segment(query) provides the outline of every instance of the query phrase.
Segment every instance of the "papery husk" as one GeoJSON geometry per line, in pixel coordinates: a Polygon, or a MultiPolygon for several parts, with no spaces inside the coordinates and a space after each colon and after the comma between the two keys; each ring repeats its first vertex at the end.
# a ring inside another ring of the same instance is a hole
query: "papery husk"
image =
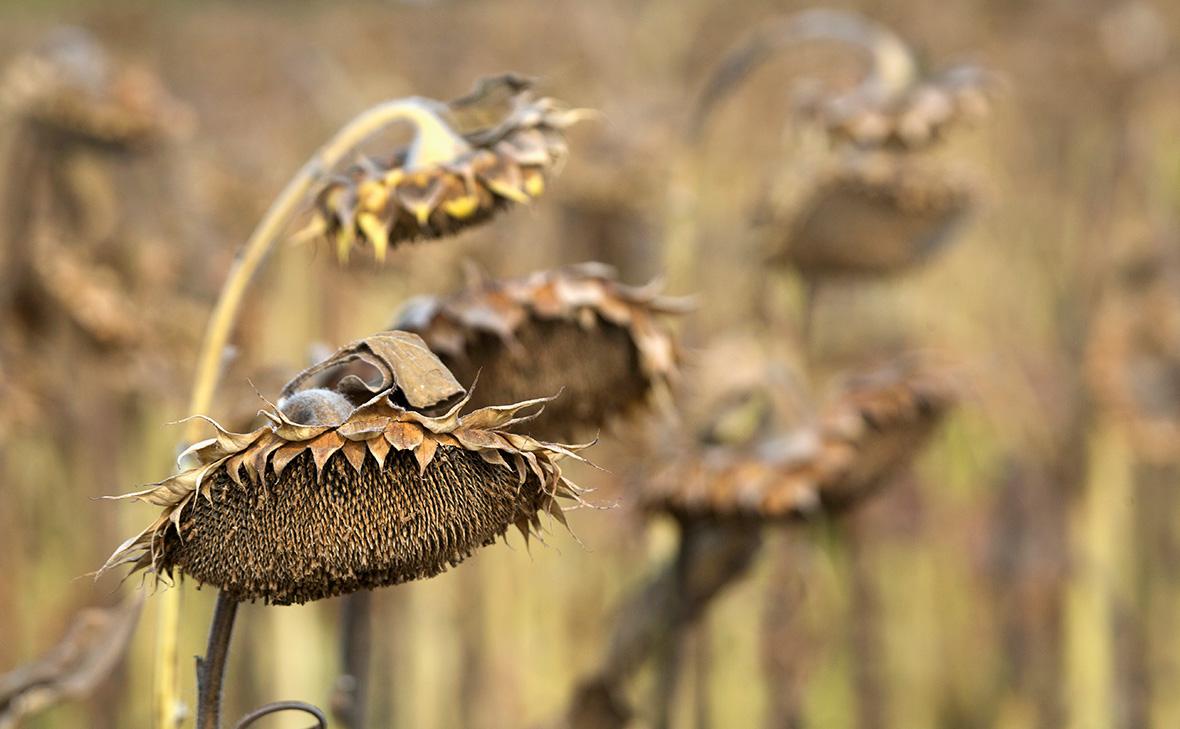
{"type": "Polygon", "coordinates": [[[898,273],[918,265],[950,242],[956,229],[971,207],[973,195],[968,185],[943,169],[927,167],[912,159],[888,155],[845,160],[819,184],[794,217],[781,250],[773,254],[774,259],[797,268],[805,277],[875,277],[898,273]]]}
{"type": "Polygon", "coordinates": [[[1159,464],[1180,463],[1180,269],[1175,260],[1163,255],[1146,255],[1125,268],[1120,281],[1103,297],[1093,321],[1086,356],[1087,377],[1098,403],[1117,421],[1128,428],[1128,443],[1140,457],[1159,464]]]}
{"type": "Polygon", "coordinates": [[[901,362],[854,382],[811,423],[780,434],[768,434],[750,447],[685,447],[669,455],[664,466],[643,482],[641,500],[646,509],[689,519],[797,520],[844,510],[873,494],[879,486],[910,463],[957,399],[955,384],[946,375],[901,362]]]}
{"type": "Polygon", "coordinates": [[[516,526],[526,538],[542,529],[542,513],[564,523],[560,498],[580,502],[578,489],[562,476],[557,460],[576,456],[575,448],[547,443],[504,431],[546,401],[538,400],[459,413],[469,403],[466,397],[439,415],[426,414],[464,392],[415,335],[390,331],[358,341],[296,377],[284,390],[284,397],[300,391],[303,384],[328,369],[360,361],[378,372],[376,379],[344,376],[337,391],[354,400],[365,390],[377,391],[338,424],[309,425],[293,422],[276,406],[261,411],[271,423],[247,434],[230,433],[209,419],[216,436],[191,446],[180,458],[185,468],[175,476],[124,497],[146,501],[164,508],[157,519],[117,549],[103,569],[124,565],[167,579],[176,568],[203,583],[213,584],[237,600],[260,600],[276,604],[298,603],[437,575],[516,526]]]}
{"type": "Polygon", "coordinates": [[[680,355],[675,337],[660,319],[688,311],[692,302],[661,295],[659,282],[638,289],[618,283],[614,270],[602,264],[582,264],[511,279],[474,281],[465,289],[446,297],[425,297],[409,302],[395,318],[395,328],[418,333],[461,382],[479,381],[472,398],[475,406],[558,395],[539,417],[521,426],[529,434],[545,439],[582,437],[644,405],[676,379],[680,355]]]}
{"type": "Polygon", "coordinates": [[[140,147],[186,136],[194,125],[192,112],[168,93],[157,78],[145,69],[132,66],[116,66],[92,36],[77,28],[61,28],[54,32],[38,49],[19,56],[7,67],[0,82],[0,108],[43,130],[83,142],[116,148],[140,147]]]}
{"type": "Polygon", "coordinates": [[[354,248],[368,246],[380,261],[389,247],[408,241],[444,237],[483,222],[512,204],[526,204],[544,192],[547,179],[558,171],[568,152],[563,130],[584,116],[585,112],[566,108],[553,98],[535,98],[529,80],[510,75],[481,80],[471,94],[447,104],[425,101],[462,148],[453,159],[414,164],[414,144],[401,148],[383,161],[365,160],[325,186],[317,196],[314,229],[319,229],[334,243],[340,259],[347,259],[354,248]]]}

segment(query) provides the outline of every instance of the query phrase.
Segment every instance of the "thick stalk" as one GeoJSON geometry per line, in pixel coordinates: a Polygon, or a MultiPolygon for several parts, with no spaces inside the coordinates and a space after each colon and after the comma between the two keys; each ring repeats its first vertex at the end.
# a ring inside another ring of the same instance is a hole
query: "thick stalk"
{"type": "Polygon", "coordinates": [[[205,656],[197,659],[198,696],[197,729],[220,729],[220,714],[222,690],[224,675],[238,602],[224,592],[219,592],[214,612],[205,656]]]}
{"type": "Polygon", "coordinates": [[[332,702],[332,711],[340,726],[346,729],[362,729],[366,724],[367,691],[371,649],[372,617],[372,593],[366,589],[346,595],[341,602],[341,674],[337,681],[332,702]]]}
{"type": "MultiPolygon", "coordinates": [[[[420,132],[414,148],[422,155],[429,155],[445,143],[446,129],[440,132],[438,118],[427,101],[411,98],[385,102],[362,113],[342,129],[303,166],[276,198],[234,261],[210,318],[197,362],[188,413],[208,412],[221,375],[224,350],[236,323],[242,301],[260,266],[304,203],[306,197],[323,174],[337,166],[357,146],[373,134],[399,120],[414,123],[420,132]]],[[[177,726],[181,717],[177,673],[177,649],[180,609],[180,590],[172,589],[162,593],[159,606],[154,687],[157,728],[168,729],[177,726]]],[[[186,443],[195,441],[199,435],[200,422],[194,420],[186,431],[186,443]]]]}
{"type": "Polygon", "coordinates": [[[675,645],[721,592],[745,574],[762,544],[758,525],[721,525],[684,523],[678,555],[672,562],[630,596],[620,613],[607,655],[594,676],[581,684],[575,693],[567,715],[568,725],[574,729],[619,729],[626,725],[630,711],[622,701],[622,689],[645,663],[675,645]]]}

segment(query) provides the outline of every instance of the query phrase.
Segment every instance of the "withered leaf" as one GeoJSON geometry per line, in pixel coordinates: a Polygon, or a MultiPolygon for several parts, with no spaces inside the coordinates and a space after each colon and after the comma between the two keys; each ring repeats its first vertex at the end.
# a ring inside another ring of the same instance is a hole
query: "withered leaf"
{"type": "MultiPolygon", "coordinates": [[[[429,408],[465,391],[451,373],[429,349],[418,335],[402,331],[389,331],[379,333],[350,343],[325,360],[302,371],[286,385],[282,393],[284,398],[302,389],[303,384],[317,376],[338,369],[351,362],[360,361],[372,367],[380,378],[376,381],[361,381],[370,392],[377,394],[396,388],[402,393],[411,407],[418,409],[429,408]]],[[[359,379],[347,372],[340,382],[356,383],[359,379]]]]}

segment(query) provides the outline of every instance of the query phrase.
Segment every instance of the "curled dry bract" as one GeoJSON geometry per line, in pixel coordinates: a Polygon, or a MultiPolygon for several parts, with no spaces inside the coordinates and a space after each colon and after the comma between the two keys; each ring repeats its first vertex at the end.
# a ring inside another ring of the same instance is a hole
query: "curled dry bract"
{"type": "Polygon", "coordinates": [[[369,245],[380,261],[389,247],[405,241],[446,236],[482,222],[513,203],[526,203],[544,193],[546,177],[558,169],[568,153],[563,131],[586,113],[569,109],[554,99],[534,97],[529,81],[512,75],[482,80],[471,94],[448,104],[420,99],[414,141],[382,161],[364,160],[324,187],[317,197],[315,226],[335,242],[338,255],[345,260],[354,247],[369,245]]]}
{"type": "Polygon", "coordinates": [[[556,461],[567,456],[578,458],[572,449],[504,431],[546,401],[536,400],[460,414],[468,398],[449,404],[464,391],[417,337],[403,332],[386,332],[355,342],[295,378],[284,390],[284,399],[298,393],[304,383],[332,368],[368,366],[367,376],[348,375],[337,382],[336,391],[357,405],[341,423],[310,424],[293,421],[280,407],[262,410],[271,423],[247,434],[230,433],[212,421],[215,437],[193,445],[181,457],[183,472],[128,496],[164,507],[158,519],[118,548],[103,570],[125,564],[163,576],[177,568],[200,581],[215,585],[238,600],[258,599],[277,604],[299,603],[349,592],[433,576],[516,526],[526,537],[540,528],[542,512],[565,523],[559,499],[579,500],[578,490],[563,477],[556,461]]]}
{"type": "Polygon", "coordinates": [[[679,355],[675,337],[660,319],[686,312],[691,302],[661,295],[659,282],[640,288],[619,284],[612,269],[600,264],[582,264],[507,280],[477,280],[464,289],[447,297],[426,297],[412,301],[397,315],[394,328],[417,332],[462,382],[480,378],[472,400],[477,405],[559,395],[538,418],[524,426],[527,432],[541,438],[580,437],[646,403],[653,393],[665,387],[676,375],[679,355]]]}
{"type": "Polygon", "coordinates": [[[812,423],[776,437],[767,437],[751,448],[716,447],[678,453],[644,485],[643,501],[648,509],[690,518],[777,520],[804,518],[820,511],[839,511],[872,494],[879,485],[910,462],[956,399],[954,384],[944,375],[901,362],[854,382],[812,423]]]}

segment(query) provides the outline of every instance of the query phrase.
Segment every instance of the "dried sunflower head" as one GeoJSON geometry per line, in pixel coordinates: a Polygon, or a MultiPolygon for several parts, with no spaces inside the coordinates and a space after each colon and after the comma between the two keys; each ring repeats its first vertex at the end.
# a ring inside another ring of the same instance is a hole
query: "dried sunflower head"
{"type": "Polygon", "coordinates": [[[796,95],[796,108],[801,117],[821,126],[833,142],[850,144],[860,147],[886,147],[904,149],[915,149],[927,146],[941,139],[949,128],[957,124],[976,121],[988,115],[997,81],[994,76],[977,66],[958,66],[911,82],[900,89],[887,91],[863,86],[842,94],[823,93],[812,89],[802,90],[796,95]]]}
{"type": "Polygon", "coordinates": [[[551,396],[561,393],[525,430],[539,438],[566,438],[587,433],[641,405],[675,376],[679,357],[674,335],[660,322],[661,316],[686,312],[689,301],[660,296],[658,283],[640,289],[619,284],[611,268],[600,264],[583,264],[500,281],[481,279],[455,294],[444,298],[426,297],[409,302],[396,317],[394,328],[417,332],[461,381],[479,380],[472,398],[476,404],[551,396]]]}
{"type": "Polygon", "coordinates": [[[512,74],[480,81],[471,94],[449,103],[417,98],[407,103],[407,119],[417,127],[413,141],[382,161],[364,160],[327,184],[318,194],[312,231],[324,233],[335,244],[339,257],[346,260],[353,248],[368,245],[380,261],[391,245],[422,238],[441,238],[482,222],[513,203],[527,203],[544,192],[547,177],[558,170],[568,151],[563,131],[585,113],[567,108],[552,98],[535,98],[530,82],[512,74]]]}
{"type": "Polygon", "coordinates": [[[796,108],[801,117],[819,125],[834,142],[849,143],[858,147],[908,149],[922,148],[940,139],[946,129],[956,123],[986,116],[998,81],[994,75],[976,66],[958,66],[933,74],[922,74],[913,49],[890,29],[857,14],[840,10],[816,9],[769,21],[758,28],[744,41],[734,48],[716,68],[701,98],[695,123],[699,131],[715,107],[758,67],[780,51],[808,42],[831,41],[846,43],[861,51],[869,65],[864,77],[852,90],[836,93],[811,82],[796,89],[796,108]]]}
{"type": "Polygon", "coordinates": [[[181,457],[183,472],[129,496],[164,507],[158,519],[118,548],[103,569],[125,564],[165,577],[177,568],[201,582],[213,584],[238,600],[259,599],[276,604],[300,603],[345,593],[434,576],[516,526],[527,538],[545,512],[564,523],[559,498],[579,499],[576,488],[564,479],[556,462],[563,456],[577,457],[571,449],[505,431],[541,400],[480,409],[461,416],[466,397],[438,412],[465,392],[416,335],[390,331],[355,342],[290,381],[277,406],[262,412],[272,422],[248,434],[230,433],[214,423],[215,437],[192,446],[181,457]],[[307,384],[334,370],[347,371],[328,388],[307,388],[307,384]],[[358,364],[368,369],[366,377],[356,374],[358,364]]]}
{"type": "Polygon", "coordinates": [[[921,369],[910,362],[898,363],[854,381],[811,423],[744,447],[693,447],[670,458],[669,464],[645,482],[641,499],[648,510],[667,512],[682,518],[781,520],[805,518],[817,512],[838,512],[861,500],[910,462],[956,399],[955,389],[946,376],[921,369]]]}
{"type": "Polygon", "coordinates": [[[823,180],[795,214],[783,249],[773,257],[794,267],[809,278],[849,276],[880,276],[900,272],[920,263],[953,239],[953,232],[970,208],[972,197],[970,187],[944,170],[926,166],[916,160],[892,155],[876,155],[845,160],[823,180]]]}
{"type": "Polygon", "coordinates": [[[193,113],[165,90],[157,78],[144,69],[130,66],[116,66],[93,37],[80,28],[59,28],[37,49],[17,57],[8,67],[0,80],[0,107],[40,129],[83,142],[118,148],[141,147],[187,134],[193,125],[193,113]]]}
{"type": "Polygon", "coordinates": [[[1150,253],[1138,257],[1123,267],[1120,278],[1103,299],[1093,322],[1087,353],[1087,374],[1096,398],[1111,414],[1129,427],[1131,446],[1143,457],[1159,463],[1173,463],[1180,460],[1180,269],[1174,255],[1150,253]]]}

